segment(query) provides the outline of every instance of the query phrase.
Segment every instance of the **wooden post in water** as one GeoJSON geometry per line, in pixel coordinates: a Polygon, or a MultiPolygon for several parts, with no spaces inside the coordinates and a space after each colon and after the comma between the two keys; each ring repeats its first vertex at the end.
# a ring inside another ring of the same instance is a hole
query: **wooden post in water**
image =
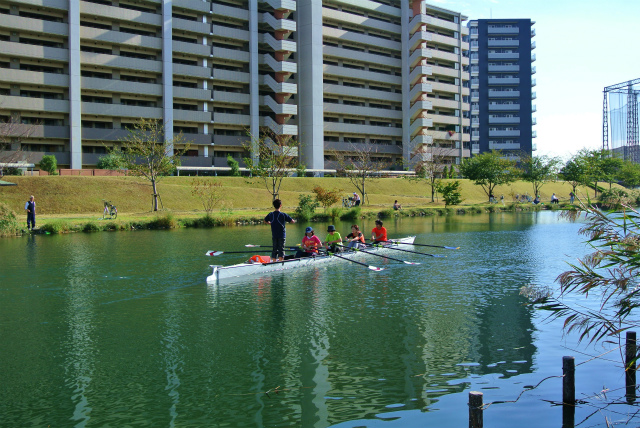
{"type": "Polygon", "coordinates": [[[575,404],[575,358],[571,356],[563,356],[563,404],[569,404],[571,405],[575,404]]]}
{"type": "Polygon", "coordinates": [[[562,428],[574,428],[575,422],[575,358],[571,356],[563,356],[563,395],[562,428]]]}
{"type": "Polygon", "coordinates": [[[636,358],[637,349],[636,344],[636,332],[630,331],[626,331],[625,358],[625,373],[626,395],[627,402],[630,404],[634,402],[636,398],[636,369],[637,365],[636,358]]]}
{"type": "Polygon", "coordinates": [[[469,391],[469,428],[483,428],[483,393],[475,391],[469,391]]]}

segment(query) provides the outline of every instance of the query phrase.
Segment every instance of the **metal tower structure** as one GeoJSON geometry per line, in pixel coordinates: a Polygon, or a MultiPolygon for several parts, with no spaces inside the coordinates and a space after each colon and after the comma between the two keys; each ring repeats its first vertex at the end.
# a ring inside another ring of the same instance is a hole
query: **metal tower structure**
{"type": "Polygon", "coordinates": [[[603,102],[603,149],[610,150],[620,150],[625,158],[640,164],[640,133],[639,131],[638,106],[640,91],[640,78],[631,80],[606,87],[602,90],[604,95],[603,102]],[[626,108],[626,127],[624,134],[625,136],[623,144],[610,144],[610,133],[615,123],[610,123],[609,98],[611,94],[618,94],[626,96],[626,105],[621,107],[626,108]]]}

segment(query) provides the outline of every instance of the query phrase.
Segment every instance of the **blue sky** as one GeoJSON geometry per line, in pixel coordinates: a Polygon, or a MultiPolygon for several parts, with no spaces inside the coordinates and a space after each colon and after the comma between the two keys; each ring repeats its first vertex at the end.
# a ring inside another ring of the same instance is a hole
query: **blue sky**
{"type": "Polygon", "coordinates": [[[529,18],[535,21],[536,40],[536,76],[537,86],[533,89],[537,94],[536,104],[537,134],[537,155],[553,155],[567,158],[583,147],[598,148],[602,147],[602,117],[603,87],[640,77],[640,0],[473,0],[426,0],[432,4],[463,13],[471,19],[504,18],[529,18]]]}

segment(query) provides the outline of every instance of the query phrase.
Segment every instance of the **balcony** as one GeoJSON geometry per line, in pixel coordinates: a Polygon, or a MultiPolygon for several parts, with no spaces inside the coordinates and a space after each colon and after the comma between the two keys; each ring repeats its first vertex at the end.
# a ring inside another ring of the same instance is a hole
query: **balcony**
{"type": "Polygon", "coordinates": [[[534,40],[531,44],[531,50],[535,49],[536,47],[536,43],[534,40]]]}
{"type": "Polygon", "coordinates": [[[519,40],[488,40],[488,47],[518,47],[519,45],[519,40]]]}
{"type": "Polygon", "coordinates": [[[479,79],[472,79],[471,82],[471,89],[479,89],[479,79]]]}
{"type": "Polygon", "coordinates": [[[532,143],[532,151],[537,151],[537,143],[532,143]]]}
{"type": "Polygon", "coordinates": [[[513,53],[488,53],[488,59],[491,60],[495,60],[510,59],[508,60],[514,59],[518,59],[519,57],[519,53],[515,52],[511,52],[513,53]]]}
{"type": "Polygon", "coordinates": [[[472,144],[471,147],[471,153],[474,154],[479,154],[480,149],[479,144],[472,144]]]}
{"type": "Polygon", "coordinates": [[[490,98],[516,98],[520,96],[520,91],[514,91],[492,90],[490,89],[488,94],[490,98]]]}
{"type": "Polygon", "coordinates": [[[511,77],[511,78],[504,77],[500,78],[495,78],[497,77],[491,78],[491,76],[488,80],[489,85],[516,85],[520,83],[520,79],[518,78],[511,77]]]}
{"type": "Polygon", "coordinates": [[[520,118],[518,117],[509,117],[491,116],[490,114],[489,119],[489,124],[519,124],[520,122],[520,118]]]}
{"type": "Polygon", "coordinates": [[[536,79],[532,79],[531,81],[531,85],[532,87],[536,86],[536,79]]]}
{"type": "Polygon", "coordinates": [[[537,120],[534,116],[532,119],[532,125],[536,125],[537,124],[537,120]]]}
{"type": "Polygon", "coordinates": [[[537,98],[537,96],[536,92],[532,92],[531,95],[531,99],[533,100],[537,98]]]}
{"type": "Polygon", "coordinates": [[[479,48],[479,42],[477,41],[471,41],[470,45],[470,49],[473,51],[477,51],[479,48]]]}
{"type": "Polygon", "coordinates": [[[530,111],[535,112],[537,111],[537,109],[536,105],[532,105],[532,110],[530,111]]]}
{"type": "Polygon", "coordinates": [[[471,76],[478,76],[479,72],[479,67],[477,66],[472,66],[470,69],[471,76]]]}
{"type": "Polygon", "coordinates": [[[480,133],[475,131],[471,133],[471,140],[476,141],[478,141],[480,137],[480,133]]]}
{"type": "Polygon", "coordinates": [[[519,143],[515,143],[495,142],[489,142],[489,149],[492,150],[519,150],[521,147],[519,143]]]}
{"type": "Polygon", "coordinates": [[[537,131],[533,130],[535,131],[532,131],[532,138],[537,138],[537,131]]]}
{"type": "Polygon", "coordinates": [[[491,26],[488,26],[488,34],[518,34],[519,32],[519,27],[511,27],[493,26],[489,25],[491,26]]]}
{"type": "Polygon", "coordinates": [[[491,72],[518,72],[519,70],[519,65],[495,65],[489,64],[488,67],[488,71],[491,72]]]}
{"type": "Polygon", "coordinates": [[[533,66],[531,68],[531,72],[532,76],[534,74],[536,74],[536,68],[537,67],[533,66]]]}
{"type": "Polygon", "coordinates": [[[537,61],[536,60],[536,54],[532,54],[531,57],[531,62],[537,61]]]}
{"type": "Polygon", "coordinates": [[[490,103],[489,106],[489,110],[492,111],[516,111],[520,110],[520,104],[515,103],[513,104],[494,103],[490,103]]]}
{"type": "Polygon", "coordinates": [[[480,123],[479,119],[477,118],[472,118],[471,121],[471,126],[475,128],[475,127],[479,127],[480,123]]]}
{"type": "Polygon", "coordinates": [[[509,130],[491,130],[490,128],[489,133],[489,137],[519,137],[520,135],[520,130],[515,129],[509,130]]]}
{"type": "Polygon", "coordinates": [[[531,37],[535,37],[536,35],[536,31],[535,29],[531,29],[531,37]]]}

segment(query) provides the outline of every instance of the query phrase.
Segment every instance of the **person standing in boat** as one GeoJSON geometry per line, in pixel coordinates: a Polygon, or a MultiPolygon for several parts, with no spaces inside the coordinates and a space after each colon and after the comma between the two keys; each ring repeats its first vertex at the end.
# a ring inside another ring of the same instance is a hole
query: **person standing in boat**
{"type": "Polygon", "coordinates": [[[372,230],[372,240],[374,244],[382,243],[386,243],[387,239],[387,229],[383,227],[383,222],[378,218],[375,222],[375,226],[372,230]]]}
{"type": "Polygon", "coordinates": [[[315,234],[313,228],[309,226],[305,231],[305,235],[302,240],[301,248],[297,252],[295,257],[298,258],[312,257],[318,254],[318,248],[322,247],[322,243],[319,238],[315,234]]]}
{"type": "Polygon", "coordinates": [[[280,199],[275,199],[272,204],[275,210],[267,215],[264,219],[266,223],[271,225],[272,237],[272,245],[273,247],[271,257],[271,261],[284,261],[284,250],[286,238],[286,222],[295,223],[295,220],[291,218],[288,214],[281,212],[282,203],[280,199]]]}
{"type": "Polygon", "coordinates": [[[328,234],[325,240],[325,245],[327,249],[335,253],[341,251],[341,247],[339,246],[342,242],[341,234],[337,232],[334,225],[328,225],[328,234]]]}
{"type": "Polygon", "coordinates": [[[359,226],[355,224],[351,226],[351,233],[347,235],[346,240],[349,242],[348,245],[349,248],[361,249],[365,249],[365,238],[361,231],[360,232],[359,226]]]}

